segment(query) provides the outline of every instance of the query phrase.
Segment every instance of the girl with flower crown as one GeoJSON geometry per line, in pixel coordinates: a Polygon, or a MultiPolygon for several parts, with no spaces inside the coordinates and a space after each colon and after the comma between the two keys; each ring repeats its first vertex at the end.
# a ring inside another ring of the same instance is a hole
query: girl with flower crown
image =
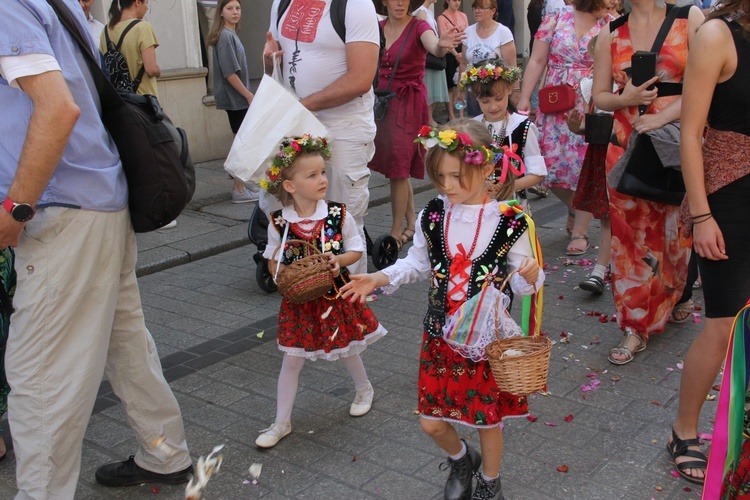
{"type": "Polygon", "coordinates": [[[330,158],[330,148],[325,139],[307,136],[285,139],[260,185],[278,198],[284,208],[271,213],[268,231],[268,243],[264,252],[271,273],[307,255],[307,246],[289,240],[302,240],[328,255],[335,278],[335,287],[322,297],[302,304],[295,304],[283,299],[279,313],[278,332],[278,347],[284,354],[278,385],[276,418],[274,423],[257,438],[256,445],[262,448],[271,448],[291,432],[291,416],[301,370],[306,359],[342,360],[354,382],[355,396],[349,412],[351,416],[361,416],[369,412],[375,392],[368,379],[360,354],[370,344],[387,333],[366,304],[351,305],[339,297],[338,288],[344,284],[348,275],[346,267],[358,261],[365,249],[354,219],[347,216],[346,205],[324,199],[328,183],[325,173],[325,159],[330,158]]]}
{"type": "MultiPolygon", "coordinates": [[[[502,495],[499,474],[502,451],[501,422],[505,417],[526,415],[527,398],[499,392],[483,347],[468,358],[464,350],[444,338],[444,328],[454,313],[489,289],[495,294],[511,271],[516,271],[508,281],[514,294],[529,295],[540,289],[545,279],[541,270],[532,221],[519,208],[515,201],[498,202],[490,199],[485,190],[485,179],[492,174],[502,152],[493,146],[493,138],[486,127],[472,119],[458,119],[438,128],[423,127],[417,140],[427,148],[426,165],[428,174],[441,194],[430,202],[419,214],[414,243],[406,257],[378,273],[351,276],[351,282],[343,287],[343,297],[359,303],[377,287],[383,287],[386,293],[394,292],[401,284],[429,279],[428,308],[424,321],[423,343],[420,352],[418,404],[422,428],[449,456],[445,466],[451,469],[444,490],[446,499],[501,499],[502,495]],[[478,429],[482,455],[460,439],[453,422],[478,429]],[[475,471],[478,479],[472,496],[472,476],[475,471]]],[[[505,196],[513,196],[514,173],[508,171],[503,184],[505,196]]]]}
{"type": "MultiPolygon", "coordinates": [[[[461,89],[470,88],[472,93],[477,99],[482,113],[474,118],[488,128],[497,145],[504,148],[512,164],[518,169],[515,187],[518,196],[525,205],[526,194],[524,190],[542,182],[547,174],[544,158],[541,154],[538,141],[539,134],[536,125],[526,116],[508,110],[509,98],[513,90],[513,84],[521,80],[522,70],[517,67],[505,67],[498,58],[479,62],[476,66],[470,66],[461,76],[459,83],[461,89]]],[[[496,166],[496,170],[500,169],[503,164],[496,166]]],[[[499,170],[496,175],[502,175],[499,170]]]]}

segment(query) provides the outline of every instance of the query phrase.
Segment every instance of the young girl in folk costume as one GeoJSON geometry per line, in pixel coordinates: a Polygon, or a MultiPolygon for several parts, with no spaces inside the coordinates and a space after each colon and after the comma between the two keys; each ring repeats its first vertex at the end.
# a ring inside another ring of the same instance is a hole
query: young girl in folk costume
{"type": "Polygon", "coordinates": [[[269,260],[269,268],[272,273],[292,262],[308,255],[307,246],[289,240],[304,240],[328,255],[337,285],[323,297],[301,304],[295,304],[283,299],[279,313],[278,334],[278,347],[284,354],[278,382],[276,421],[257,438],[256,445],[263,448],[271,448],[291,432],[291,414],[297,390],[300,372],[306,359],[342,360],[354,382],[356,394],[350,409],[351,416],[362,416],[370,410],[374,394],[359,353],[369,344],[386,334],[386,330],[380,325],[371,310],[364,304],[351,305],[338,296],[337,288],[343,284],[348,274],[345,267],[358,261],[365,247],[353,218],[348,217],[345,205],[324,199],[328,183],[325,173],[325,159],[330,158],[330,148],[325,139],[307,136],[285,139],[281,144],[279,151],[260,186],[277,197],[283,205],[282,209],[271,213],[268,235],[268,243],[263,256],[269,260]]]}
{"type": "Polygon", "coordinates": [[[480,62],[477,66],[470,66],[461,76],[459,84],[462,89],[470,88],[472,93],[477,98],[482,114],[474,118],[485,126],[493,136],[494,141],[506,151],[502,162],[496,165],[496,183],[502,184],[500,177],[503,165],[510,161],[510,166],[519,177],[515,182],[515,188],[519,197],[525,202],[526,196],[525,189],[539,184],[547,174],[544,158],[541,156],[538,140],[538,130],[535,124],[526,116],[508,110],[509,99],[515,82],[520,81],[522,72],[520,68],[503,66],[498,58],[480,62]]]}
{"type": "MultiPolygon", "coordinates": [[[[377,287],[384,287],[386,293],[394,292],[400,285],[429,278],[428,310],[424,320],[423,344],[420,354],[418,401],[422,429],[449,455],[447,462],[450,472],[444,489],[446,499],[501,499],[502,495],[499,473],[502,451],[501,423],[503,418],[527,414],[526,396],[515,396],[499,391],[486,358],[478,361],[465,357],[445,342],[443,328],[451,314],[487,287],[499,288],[512,270],[519,271],[510,277],[510,287],[516,294],[529,295],[540,289],[544,281],[544,274],[534,255],[536,239],[533,235],[533,222],[523,214],[515,201],[503,203],[490,199],[485,190],[485,179],[492,174],[498,157],[503,153],[493,146],[493,138],[485,126],[471,119],[458,119],[438,128],[423,127],[418,140],[427,147],[426,163],[428,174],[442,195],[430,201],[419,215],[414,243],[407,256],[379,273],[352,276],[351,281],[342,289],[344,297],[361,301],[377,287]],[[480,437],[481,455],[460,438],[452,423],[460,423],[477,429],[480,437]],[[472,476],[476,471],[478,480],[472,496],[472,476]]],[[[506,176],[505,196],[513,194],[513,174],[506,176]]]]}

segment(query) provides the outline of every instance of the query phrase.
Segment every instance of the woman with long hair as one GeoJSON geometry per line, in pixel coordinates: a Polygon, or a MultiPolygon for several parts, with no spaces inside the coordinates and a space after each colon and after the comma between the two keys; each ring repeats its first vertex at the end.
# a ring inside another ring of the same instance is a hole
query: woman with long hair
{"type": "Polygon", "coordinates": [[[464,36],[454,29],[438,37],[426,22],[410,14],[421,5],[422,1],[414,0],[409,4],[402,0],[376,0],[376,8],[379,14],[388,16],[380,24],[384,34],[386,43],[381,59],[377,89],[382,90],[389,88],[397,94],[390,101],[388,109],[383,119],[378,121],[375,142],[376,152],[368,167],[386,176],[390,180],[391,203],[393,216],[391,234],[401,245],[411,240],[415,233],[416,214],[410,176],[421,180],[424,176],[425,168],[422,147],[413,141],[421,127],[428,122],[427,90],[424,81],[426,52],[440,57],[460,43],[464,36]]]}
{"type": "MultiPolygon", "coordinates": [[[[428,113],[430,125],[436,126],[437,124],[434,119],[436,104],[441,103],[448,103],[450,98],[446,81],[445,69],[440,70],[431,68],[426,65],[424,78],[427,89],[428,101],[428,113]]],[[[423,4],[411,14],[427,22],[433,30],[437,37],[439,33],[438,26],[431,7],[438,0],[424,0],[423,4]]],[[[451,54],[447,53],[445,57],[451,54]]]]}
{"type": "MultiPolygon", "coordinates": [[[[614,112],[614,131],[619,145],[627,145],[632,132],[642,133],[659,128],[680,118],[681,104],[680,88],[693,36],[704,17],[697,7],[674,7],[652,0],[632,0],[630,13],[612,22],[599,33],[595,54],[593,96],[596,108],[614,112]],[[650,51],[670,9],[679,9],[657,56],[656,76],[636,88],[631,79],[631,57],[637,50],[650,51]],[[613,93],[613,81],[619,90],[613,93]],[[648,90],[658,81],[657,89],[648,90]]],[[[682,236],[677,207],[622,194],[613,185],[609,185],[611,233],[611,273],[618,326],[626,332],[618,346],[611,348],[608,359],[611,363],[619,365],[631,362],[636,354],[646,349],[649,335],[661,333],[684,289],[690,253],[690,238],[682,236]]],[[[615,158],[608,158],[606,168],[608,174],[613,170],[615,158]]]]}
{"type": "MultiPolygon", "coordinates": [[[[451,49],[446,55],[446,78],[450,96],[450,102],[448,108],[449,119],[452,120],[457,117],[462,118],[464,113],[463,109],[457,110],[455,106],[459,94],[457,85],[458,77],[459,60],[461,59],[462,45],[460,45],[454,49],[451,49]]],[[[446,0],[443,5],[444,10],[437,19],[438,33],[440,35],[454,28],[463,33],[469,25],[467,15],[460,10],[462,0],[446,0]]]]}
{"type": "MultiPolygon", "coordinates": [[[[217,7],[217,12],[207,40],[209,45],[213,47],[213,85],[216,108],[227,112],[232,133],[236,135],[251,103],[254,95],[249,89],[249,75],[246,55],[244,47],[236,33],[241,16],[241,6],[239,0],[221,0],[217,7]]],[[[244,203],[259,200],[259,189],[247,189],[244,183],[235,177],[232,198],[232,203],[244,203]]]]}
{"type": "MultiPolygon", "coordinates": [[[[678,473],[690,482],[703,483],[707,463],[698,439],[698,425],[701,408],[721,368],[734,318],[750,297],[750,123],[750,9],[750,0],[731,0],[722,4],[709,15],[694,37],[685,72],[683,96],[690,105],[681,109],[681,152],[683,176],[687,191],[687,202],[683,208],[683,219],[692,223],[693,247],[697,253],[705,301],[705,319],[703,329],[687,352],[680,387],[679,411],[667,444],[678,473]],[[703,143],[703,135],[706,122],[709,130],[703,143]]],[[[746,473],[750,459],[750,443],[746,436],[732,436],[742,443],[742,453],[725,480],[721,498],[735,498],[750,492],[750,481],[746,473]]],[[[745,362],[731,367],[747,370],[747,356],[745,362]]],[[[737,394],[743,408],[747,408],[744,402],[745,394],[737,394]]],[[[717,463],[724,466],[724,456],[717,456],[717,463]]],[[[744,412],[746,422],[750,414],[744,412]]]]}
{"type": "MultiPolygon", "coordinates": [[[[566,84],[576,89],[576,100],[574,109],[583,114],[587,112],[580,90],[580,82],[592,74],[594,62],[593,57],[587,50],[590,40],[597,35],[610,19],[611,0],[575,0],[572,4],[550,12],[544,18],[536,34],[532,53],[524,75],[521,94],[517,107],[520,112],[531,112],[531,95],[546,69],[545,86],[566,84]]],[[[565,254],[572,256],[582,256],[589,248],[587,229],[592,217],[588,212],[574,211],[572,204],[586,150],[586,144],[583,137],[572,132],[568,127],[565,113],[561,112],[546,114],[537,109],[536,124],[540,131],[540,148],[548,166],[548,176],[543,183],[566,205],[569,215],[565,226],[570,240],[565,254]]]]}

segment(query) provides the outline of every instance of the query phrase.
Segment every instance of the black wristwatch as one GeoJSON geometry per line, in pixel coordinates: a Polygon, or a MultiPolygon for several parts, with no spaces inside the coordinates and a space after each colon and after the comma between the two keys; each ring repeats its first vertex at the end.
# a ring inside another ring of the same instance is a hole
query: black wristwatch
{"type": "Polygon", "coordinates": [[[28,222],[35,216],[35,210],[33,206],[27,203],[17,203],[7,197],[6,197],[2,204],[4,209],[18,222],[28,222]]]}

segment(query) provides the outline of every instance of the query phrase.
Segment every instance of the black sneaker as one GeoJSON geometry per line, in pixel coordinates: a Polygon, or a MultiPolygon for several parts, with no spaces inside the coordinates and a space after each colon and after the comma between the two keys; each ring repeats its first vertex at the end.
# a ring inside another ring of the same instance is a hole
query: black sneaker
{"type": "Polygon", "coordinates": [[[444,500],[468,500],[471,498],[473,474],[479,469],[482,461],[480,453],[470,448],[466,442],[462,439],[467,448],[467,452],[465,456],[458,460],[453,460],[448,458],[447,462],[443,462],[440,466],[440,470],[451,469],[444,490],[444,500]]]}
{"type": "Polygon", "coordinates": [[[147,483],[153,483],[177,485],[188,482],[193,473],[193,466],[191,465],[180,471],[167,474],[162,474],[149,471],[137,465],[134,460],[134,456],[132,454],[127,461],[107,464],[98,468],[95,474],[96,481],[103,486],[114,487],[132,486],[147,483]]]}
{"type": "Polygon", "coordinates": [[[501,490],[501,481],[499,477],[493,480],[487,481],[479,475],[477,482],[477,486],[470,500],[505,500],[501,490]]]}
{"type": "Polygon", "coordinates": [[[596,275],[591,275],[584,281],[579,284],[579,288],[586,291],[597,294],[601,294],[604,290],[604,284],[603,279],[596,275]]]}

